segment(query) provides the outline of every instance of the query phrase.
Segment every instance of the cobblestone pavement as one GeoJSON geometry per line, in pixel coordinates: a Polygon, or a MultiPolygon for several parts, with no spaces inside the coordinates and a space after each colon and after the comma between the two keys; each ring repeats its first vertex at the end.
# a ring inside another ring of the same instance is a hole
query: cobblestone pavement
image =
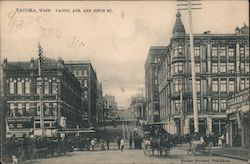
{"type": "Polygon", "coordinates": [[[63,164],[61,163],[70,164],[180,164],[192,164],[190,163],[203,164],[241,164],[247,163],[247,162],[239,160],[224,157],[216,156],[210,156],[199,154],[195,156],[187,155],[183,148],[180,147],[172,148],[170,157],[159,157],[157,152],[155,157],[151,157],[145,156],[143,150],[130,150],[126,149],[128,145],[125,145],[125,149],[122,153],[119,149],[118,151],[114,142],[111,146],[111,150],[102,151],[98,148],[95,152],[89,151],[82,152],[80,151],[76,151],[69,153],[64,156],[50,158],[44,159],[40,159],[32,161],[27,161],[27,163],[42,164],[63,164]]]}

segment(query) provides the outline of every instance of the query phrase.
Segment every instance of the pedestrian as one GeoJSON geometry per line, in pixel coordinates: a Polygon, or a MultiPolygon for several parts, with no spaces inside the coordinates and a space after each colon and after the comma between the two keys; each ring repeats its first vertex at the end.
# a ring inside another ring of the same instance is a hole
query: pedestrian
{"type": "Polygon", "coordinates": [[[109,150],[109,146],[110,140],[108,137],[106,140],[107,148],[107,150],[109,150]]]}
{"type": "Polygon", "coordinates": [[[132,149],[132,142],[133,140],[132,135],[130,135],[129,140],[129,149],[132,149]]]}
{"type": "Polygon", "coordinates": [[[117,141],[118,149],[120,149],[120,142],[121,140],[119,136],[117,136],[117,141]]]}
{"type": "Polygon", "coordinates": [[[124,147],[124,139],[122,137],[120,141],[121,151],[123,151],[124,147]]]}
{"type": "Polygon", "coordinates": [[[95,143],[95,141],[93,137],[91,141],[92,151],[94,151],[95,143]]]}

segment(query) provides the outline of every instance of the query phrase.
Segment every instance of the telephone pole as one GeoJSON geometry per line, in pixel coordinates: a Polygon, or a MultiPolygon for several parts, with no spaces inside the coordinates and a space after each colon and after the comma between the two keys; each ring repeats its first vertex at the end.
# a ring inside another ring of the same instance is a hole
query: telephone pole
{"type": "Polygon", "coordinates": [[[179,4],[176,5],[179,6],[184,7],[177,10],[188,10],[189,16],[190,37],[190,49],[191,65],[192,83],[192,89],[193,95],[192,93],[193,103],[193,108],[194,126],[194,131],[195,133],[199,133],[199,124],[198,115],[197,102],[197,98],[196,81],[195,63],[194,48],[194,39],[193,35],[192,18],[192,10],[198,9],[202,9],[199,7],[201,4],[200,1],[202,0],[178,0],[179,4]],[[198,7],[192,7],[194,6],[198,6],[198,7]]]}

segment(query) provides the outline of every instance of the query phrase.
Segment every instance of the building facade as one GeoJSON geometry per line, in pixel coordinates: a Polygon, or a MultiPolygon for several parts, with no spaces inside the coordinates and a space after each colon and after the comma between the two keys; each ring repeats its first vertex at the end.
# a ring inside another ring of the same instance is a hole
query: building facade
{"type": "Polygon", "coordinates": [[[227,114],[226,139],[227,145],[235,147],[250,147],[250,133],[249,129],[250,121],[250,113],[249,106],[250,98],[249,94],[250,88],[246,88],[244,89],[239,91],[231,96],[230,97],[228,101],[228,108],[226,112],[227,114]]]}
{"type": "MultiPolygon", "coordinates": [[[[212,133],[217,134],[225,132],[225,128],[227,115],[226,114],[228,95],[230,95],[249,86],[249,29],[245,24],[241,29],[237,27],[235,33],[231,34],[212,34],[208,31],[203,34],[194,34],[194,44],[195,66],[196,77],[197,101],[199,116],[199,128],[201,134],[207,134],[212,133]]],[[[194,127],[192,95],[191,61],[190,56],[190,44],[189,35],[185,33],[185,29],[181,19],[181,14],[178,12],[176,16],[176,21],[173,30],[169,45],[167,46],[168,52],[160,63],[159,74],[160,113],[162,121],[166,123],[166,128],[170,133],[177,134],[189,134],[194,132],[194,127]]]]}
{"type": "Polygon", "coordinates": [[[97,117],[97,84],[98,86],[97,76],[95,71],[90,61],[67,61],[65,65],[74,75],[79,81],[82,89],[82,97],[81,95],[82,103],[82,119],[84,127],[87,127],[92,126],[96,123],[97,117]]]}
{"type": "Polygon", "coordinates": [[[149,51],[145,64],[144,69],[145,67],[145,93],[147,104],[146,110],[147,112],[147,122],[156,122],[160,121],[159,99],[159,93],[158,72],[158,68],[161,60],[166,53],[167,51],[167,47],[163,46],[152,46],[149,51]]]}
{"type": "Polygon", "coordinates": [[[145,97],[141,96],[143,95],[139,95],[137,96],[133,96],[131,99],[130,109],[133,111],[131,111],[133,114],[135,119],[136,118],[137,118],[141,120],[146,120],[147,116],[146,109],[146,101],[145,97]]]}
{"type": "Polygon", "coordinates": [[[19,136],[25,133],[27,134],[31,132],[35,135],[42,135],[50,136],[58,131],[58,129],[65,128],[75,128],[81,125],[81,88],[79,82],[65,66],[64,62],[61,58],[57,60],[45,58],[41,68],[41,77],[38,76],[38,64],[37,60],[31,59],[31,62],[9,62],[4,58],[3,65],[3,83],[4,95],[7,108],[7,115],[6,119],[7,123],[7,133],[10,135],[15,134],[19,136]],[[41,117],[41,103],[43,113],[41,117]],[[43,124],[44,130],[42,131],[41,124],[43,124]]]}
{"type": "Polygon", "coordinates": [[[117,101],[116,103],[115,96],[109,95],[111,94],[107,95],[107,94],[103,97],[104,109],[104,118],[107,119],[111,118],[113,115],[114,111],[118,110],[117,101]]]}

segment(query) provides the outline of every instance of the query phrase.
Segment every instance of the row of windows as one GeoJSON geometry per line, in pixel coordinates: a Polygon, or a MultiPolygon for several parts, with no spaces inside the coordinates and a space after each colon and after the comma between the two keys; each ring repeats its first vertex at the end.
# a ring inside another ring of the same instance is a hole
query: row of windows
{"type": "MultiPolygon", "coordinates": [[[[235,63],[212,63],[212,73],[225,72],[229,71],[231,72],[235,72],[236,68],[235,63]]],[[[174,72],[175,74],[182,73],[183,71],[183,67],[184,67],[183,63],[176,63],[172,66],[174,66],[174,72]]],[[[249,71],[250,66],[249,63],[240,63],[240,70],[245,72],[248,73],[249,71]]],[[[195,69],[196,73],[200,73],[201,71],[201,67],[200,63],[196,63],[195,65],[195,69]]]]}
{"type": "MultiPolygon", "coordinates": [[[[35,106],[35,108],[31,108],[31,107],[30,103],[10,103],[9,105],[10,113],[9,113],[11,117],[14,116],[40,116],[41,112],[40,111],[40,103],[36,103],[35,106]]],[[[44,109],[43,107],[44,116],[57,116],[58,112],[57,111],[57,103],[44,103],[44,109]]]]}
{"type": "MultiPolygon", "coordinates": [[[[230,92],[234,92],[235,90],[235,80],[233,79],[229,79],[229,81],[225,80],[212,80],[212,91],[215,92],[219,92],[217,91],[223,92],[227,92],[227,89],[230,92]],[[227,87],[228,85],[228,89],[227,87]]],[[[174,92],[178,92],[182,90],[183,89],[183,85],[181,80],[174,80],[173,82],[174,92]]],[[[249,87],[249,80],[247,79],[241,79],[240,84],[240,88],[241,90],[249,87]]],[[[199,80],[196,81],[196,86],[197,92],[200,92],[201,90],[201,81],[199,80]]],[[[191,80],[189,83],[191,87],[191,80]]]]}
{"type": "Polygon", "coordinates": [[[75,69],[74,68],[73,73],[76,77],[80,76],[84,76],[87,77],[88,75],[88,70],[84,69],[85,70],[79,69],[75,69]]]}
{"type": "MultiPolygon", "coordinates": [[[[10,81],[9,84],[9,94],[15,94],[20,95],[27,94],[29,95],[31,90],[30,83],[29,81],[24,82],[20,82],[18,81],[17,83],[13,81],[10,81]]],[[[58,87],[58,83],[56,82],[50,82],[46,81],[45,83],[44,81],[43,93],[46,94],[57,94],[58,87]]],[[[40,93],[40,87],[38,86],[36,86],[36,92],[37,94],[40,93]]]]}
{"type": "MultiPolygon", "coordinates": [[[[216,46],[212,46],[211,50],[212,52],[212,57],[219,57],[217,56],[225,57],[227,53],[229,57],[235,57],[235,47],[236,46],[232,45],[228,47],[228,53],[226,47],[227,46],[219,46],[221,47],[216,46]]],[[[183,51],[183,47],[181,46],[175,46],[173,52],[174,50],[174,56],[180,55],[184,54],[182,53],[183,51]]],[[[243,48],[245,47],[240,47],[240,56],[246,55],[244,56],[249,56],[249,47],[243,48]]],[[[200,47],[195,46],[194,49],[194,55],[198,57],[199,56],[202,54],[201,51],[200,47]]]]}
{"type": "MultiPolygon", "coordinates": [[[[220,104],[218,99],[214,99],[213,101],[212,99],[212,111],[220,112],[218,111],[222,112],[226,111],[227,107],[227,100],[224,99],[220,100],[220,104]]],[[[182,106],[181,101],[179,100],[175,100],[174,103],[175,114],[180,114],[180,113],[182,106]]],[[[200,113],[201,110],[201,101],[199,100],[197,100],[197,108],[200,113]]]]}

